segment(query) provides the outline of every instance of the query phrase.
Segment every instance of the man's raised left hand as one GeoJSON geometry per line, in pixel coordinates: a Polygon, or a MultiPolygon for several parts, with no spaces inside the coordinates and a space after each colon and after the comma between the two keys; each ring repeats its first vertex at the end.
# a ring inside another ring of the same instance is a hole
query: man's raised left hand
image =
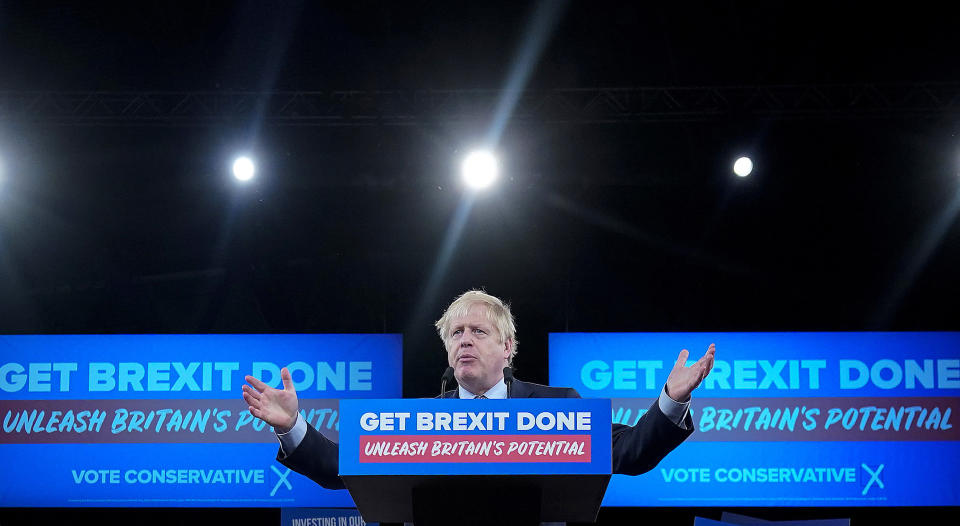
{"type": "Polygon", "coordinates": [[[698,387],[702,381],[710,372],[714,364],[715,344],[711,343],[703,357],[689,367],[685,366],[690,352],[685,349],[681,350],[677,360],[667,379],[666,386],[667,395],[673,400],[681,403],[689,400],[692,391],[698,387]]]}

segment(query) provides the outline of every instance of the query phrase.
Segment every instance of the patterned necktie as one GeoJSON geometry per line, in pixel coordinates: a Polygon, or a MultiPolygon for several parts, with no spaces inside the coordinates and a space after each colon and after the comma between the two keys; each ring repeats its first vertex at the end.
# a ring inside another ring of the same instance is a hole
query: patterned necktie
{"type": "Polygon", "coordinates": [[[474,397],[476,398],[474,399],[486,399],[488,398],[484,395],[479,395],[474,397]]]}

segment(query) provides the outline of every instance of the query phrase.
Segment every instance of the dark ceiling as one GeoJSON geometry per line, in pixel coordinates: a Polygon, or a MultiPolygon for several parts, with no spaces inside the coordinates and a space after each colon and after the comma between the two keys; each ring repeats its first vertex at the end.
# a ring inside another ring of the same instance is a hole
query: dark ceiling
{"type": "MultiPolygon", "coordinates": [[[[140,2],[53,5],[43,2],[3,2],[0,18],[0,88],[62,90],[91,89],[287,89],[500,88],[518,47],[533,25],[536,2],[175,2],[145,0],[140,2]]],[[[532,87],[912,81],[957,80],[955,52],[959,40],[945,4],[919,2],[887,8],[853,2],[580,2],[545,2],[564,6],[530,82],[532,87]]]]}
{"type": "MultiPolygon", "coordinates": [[[[404,332],[406,392],[410,397],[430,394],[444,360],[430,323],[456,293],[478,286],[512,301],[520,329],[519,376],[546,382],[546,333],[559,330],[958,330],[960,234],[956,219],[960,154],[956,105],[940,112],[790,119],[725,114],[680,122],[554,123],[529,120],[509,124],[499,144],[504,176],[499,186],[470,203],[456,179],[459,159],[486,131],[491,115],[480,115],[477,122],[421,122],[413,126],[293,127],[247,122],[224,125],[140,126],[64,126],[29,120],[0,119],[0,332],[404,332]],[[229,159],[243,148],[255,152],[261,170],[253,186],[238,187],[228,178],[229,159]],[[467,220],[446,261],[440,249],[457,212],[469,206],[467,220]],[[746,180],[732,176],[729,163],[742,152],[753,156],[758,170],[746,180]]],[[[0,3],[0,91],[24,91],[501,89],[535,19],[536,3],[351,2],[348,7],[319,3],[206,3],[134,2],[110,6],[0,3]]],[[[796,85],[956,82],[959,33],[939,5],[912,4],[888,11],[875,5],[706,3],[571,2],[560,13],[526,86],[531,89],[657,86],[796,85]]]]}

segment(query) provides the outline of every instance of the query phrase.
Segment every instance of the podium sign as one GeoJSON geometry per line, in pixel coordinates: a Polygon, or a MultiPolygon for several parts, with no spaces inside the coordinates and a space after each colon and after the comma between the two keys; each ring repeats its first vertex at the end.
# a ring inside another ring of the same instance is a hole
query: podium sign
{"type": "Polygon", "coordinates": [[[355,399],[341,401],[340,454],[340,476],[382,474],[393,469],[404,474],[460,474],[464,475],[509,474],[611,474],[610,436],[611,414],[609,399],[546,399],[462,400],[456,399],[400,400],[355,399]]]}
{"type": "Polygon", "coordinates": [[[500,517],[497,510],[508,507],[540,520],[590,520],[594,519],[611,473],[611,407],[608,399],[539,399],[465,400],[453,399],[397,400],[341,400],[340,453],[340,473],[365,519],[389,522],[416,520],[429,523],[417,507],[456,509],[449,499],[458,494],[471,495],[475,504],[478,491],[489,497],[489,505],[478,509],[489,511],[489,517],[500,517]],[[500,491],[502,499],[491,496],[500,491]]]}

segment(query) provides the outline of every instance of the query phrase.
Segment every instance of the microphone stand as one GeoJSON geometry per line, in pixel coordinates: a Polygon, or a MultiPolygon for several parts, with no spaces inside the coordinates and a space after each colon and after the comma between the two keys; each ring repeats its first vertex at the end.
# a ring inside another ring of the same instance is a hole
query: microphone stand
{"type": "Polygon", "coordinates": [[[445,371],[442,376],[441,383],[440,398],[443,398],[446,391],[446,387],[448,383],[454,376],[454,371],[453,367],[448,367],[445,371]]]}

